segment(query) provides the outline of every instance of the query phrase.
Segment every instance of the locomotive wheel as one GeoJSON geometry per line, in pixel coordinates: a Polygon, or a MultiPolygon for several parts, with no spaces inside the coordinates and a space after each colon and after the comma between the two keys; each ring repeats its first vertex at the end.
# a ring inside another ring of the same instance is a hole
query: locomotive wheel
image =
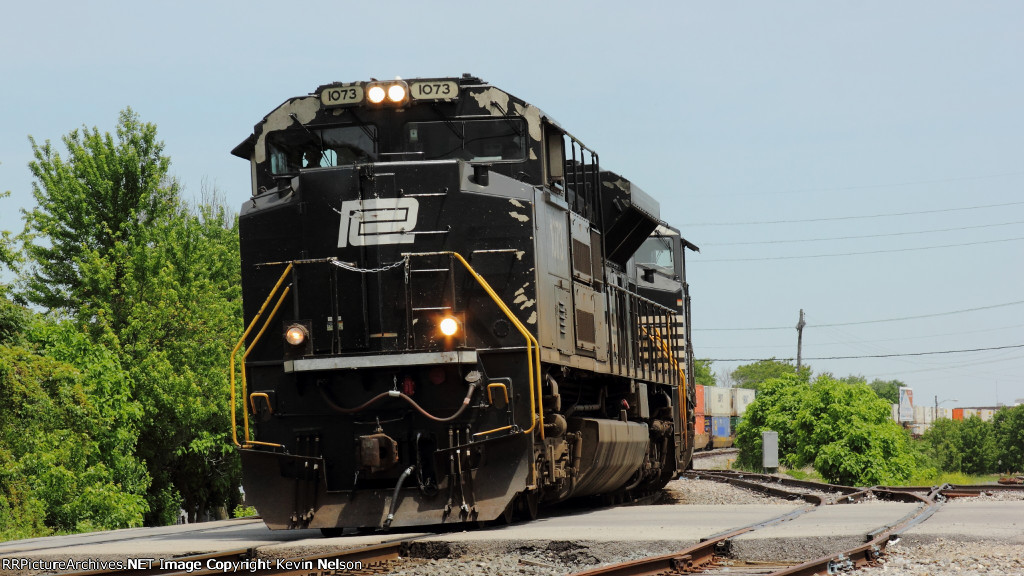
{"type": "Polygon", "coordinates": [[[515,499],[512,499],[506,507],[502,513],[496,521],[497,524],[501,524],[508,525],[513,523],[515,516],[515,499]]]}
{"type": "Polygon", "coordinates": [[[535,520],[538,515],[538,508],[540,497],[539,493],[534,490],[523,492],[518,494],[514,501],[517,514],[519,518],[527,520],[535,520]]]}

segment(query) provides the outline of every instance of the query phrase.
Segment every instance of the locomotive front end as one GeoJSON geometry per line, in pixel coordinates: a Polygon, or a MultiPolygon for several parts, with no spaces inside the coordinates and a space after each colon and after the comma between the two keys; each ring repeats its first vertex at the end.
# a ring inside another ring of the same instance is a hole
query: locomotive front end
{"type": "Polygon", "coordinates": [[[511,511],[513,497],[529,488],[530,434],[540,425],[539,352],[531,328],[536,316],[532,282],[532,188],[501,173],[527,162],[528,128],[524,120],[479,114],[454,121],[458,80],[331,85],[308,97],[290,100],[269,115],[235,152],[251,160],[256,194],[243,206],[240,221],[245,317],[249,325],[243,364],[245,410],[238,416],[245,491],[271,528],[321,528],[395,526],[493,519],[511,511]],[[408,108],[410,97],[426,105],[408,108]]]}
{"type": "Polygon", "coordinates": [[[245,493],[270,528],[367,529],[535,517],[538,505],[594,495],[612,503],[656,490],[687,465],[693,445],[693,382],[684,250],[696,248],[660,219],[658,203],[628,180],[599,166],[596,155],[535,107],[470,75],[454,78],[332,83],[282,104],[264,118],[232,153],[250,161],[253,195],[239,214],[245,329],[232,360],[232,434],[241,455],[245,493]]]}

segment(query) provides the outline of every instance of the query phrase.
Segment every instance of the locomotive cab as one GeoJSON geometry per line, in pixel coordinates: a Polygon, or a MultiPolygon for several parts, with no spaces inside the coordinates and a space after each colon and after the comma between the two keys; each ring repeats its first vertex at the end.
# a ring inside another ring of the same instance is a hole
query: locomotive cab
{"type": "Polygon", "coordinates": [[[684,249],[697,249],[661,220],[657,202],[625,178],[601,168],[596,154],[535,107],[473,76],[332,84],[282,104],[264,118],[232,153],[249,161],[254,195],[242,206],[240,225],[245,333],[238,344],[239,378],[233,385],[232,435],[241,453],[245,489],[269,527],[340,529],[478,522],[534,515],[539,505],[587,495],[616,500],[657,489],[688,463],[692,441],[692,375],[684,249]]]}

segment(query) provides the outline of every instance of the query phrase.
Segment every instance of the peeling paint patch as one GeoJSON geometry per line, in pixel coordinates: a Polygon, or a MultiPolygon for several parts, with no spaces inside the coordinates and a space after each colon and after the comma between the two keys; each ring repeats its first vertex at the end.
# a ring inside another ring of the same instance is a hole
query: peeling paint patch
{"type": "Polygon", "coordinates": [[[531,147],[529,155],[531,157],[528,159],[533,160],[537,160],[538,158],[534,150],[531,147]]]}
{"type": "Polygon", "coordinates": [[[603,183],[604,186],[610,188],[618,188],[623,191],[629,192],[629,182],[621,178],[614,182],[607,181],[603,183]]]}
{"type": "Polygon", "coordinates": [[[525,294],[525,290],[526,286],[525,284],[524,287],[521,288],[515,292],[516,297],[517,296],[525,294]]]}
{"type": "Polygon", "coordinates": [[[529,220],[529,216],[522,214],[517,213],[519,212],[511,211],[513,212],[509,212],[509,215],[521,222],[528,222],[529,220]]]}
{"type": "Polygon", "coordinates": [[[525,255],[525,251],[516,251],[516,253],[515,254],[518,261],[521,261],[524,255],[525,255]]]}
{"type": "Polygon", "coordinates": [[[541,140],[541,135],[542,131],[541,124],[541,111],[537,108],[531,105],[523,105],[515,104],[516,112],[526,119],[530,135],[532,139],[538,142],[541,140]]]}
{"type": "Polygon", "coordinates": [[[522,302],[526,302],[527,298],[524,293],[518,293],[517,291],[517,297],[513,300],[513,304],[518,304],[522,302]]]}
{"type": "Polygon", "coordinates": [[[532,300],[527,300],[520,306],[520,310],[523,310],[530,307],[534,306],[536,301],[531,299],[532,300]]]}
{"type": "Polygon", "coordinates": [[[525,205],[521,202],[516,199],[512,198],[508,201],[513,205],[520,208],[525,208],[525,205]]]}
{"type": "Polygon", "coordinates": [[[531,314],[529,318],[527,319],[527,323],[532,324],[536,324],[537,320],[537,314],[536,310],[531,313],[531,314]]]}
{"type": "Polygon", "coordinates": [[[269,114],[264,122],[263,129],[255,146],[254,154],[256,162],[261,163],[266,160],[265,138],[269,132],[287,128],[295,122],[291,115],[295,115],[299,122],[303,124],[312,120],[320,108],[319,98],[315,96],[309,96],[287,102],[269,114]]]}
{"type": "Polygon", "coordinates": [[[503,115],[502,110],[508,111],[509,98],[508,94],[496,88],[492,87],[477,93],[473,93],[472,96],[480,107],[489,111],[492,116],[499,116],[503,115]],[[501,109],[492,105],[492,103],[498,104],[501,109]]]}

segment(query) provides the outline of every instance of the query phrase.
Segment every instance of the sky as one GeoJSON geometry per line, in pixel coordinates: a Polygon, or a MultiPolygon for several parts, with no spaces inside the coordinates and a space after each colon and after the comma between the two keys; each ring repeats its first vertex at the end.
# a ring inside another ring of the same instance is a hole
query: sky
{"type": "Polygon", "coordinates": [[[0,230],[21,230],[20,210],[33,207],[30,137],[59,144],[62,136],[83,125],[113,132],[119,111],[129,106],[157,129],[188,199],[214,189],[237,208],[250,196],[249,165],[229,153],[263,116],[289,97],[304,95],[331,81],[475,75],[538,106],[601,156],[601,164],[625,176],[660,202],[661,216],[701,249],[687,258],[696,356],[714,359],[713,369],[724,381],[734,367],[762,358],[796,358],[798,312],[805,310],[802,358],[817,373],[902,381],[913,388],[917,403],[984,407],[1024,398],[1024,34],[1024,3],[1013,1],[801,1],[549,2],[412,1],[307,3],[231,2],[174,2],[98,2],[4,3],[0,16],[8,25],[0,39],[0,186],[12,195],[0,201],[0,230]]]}

